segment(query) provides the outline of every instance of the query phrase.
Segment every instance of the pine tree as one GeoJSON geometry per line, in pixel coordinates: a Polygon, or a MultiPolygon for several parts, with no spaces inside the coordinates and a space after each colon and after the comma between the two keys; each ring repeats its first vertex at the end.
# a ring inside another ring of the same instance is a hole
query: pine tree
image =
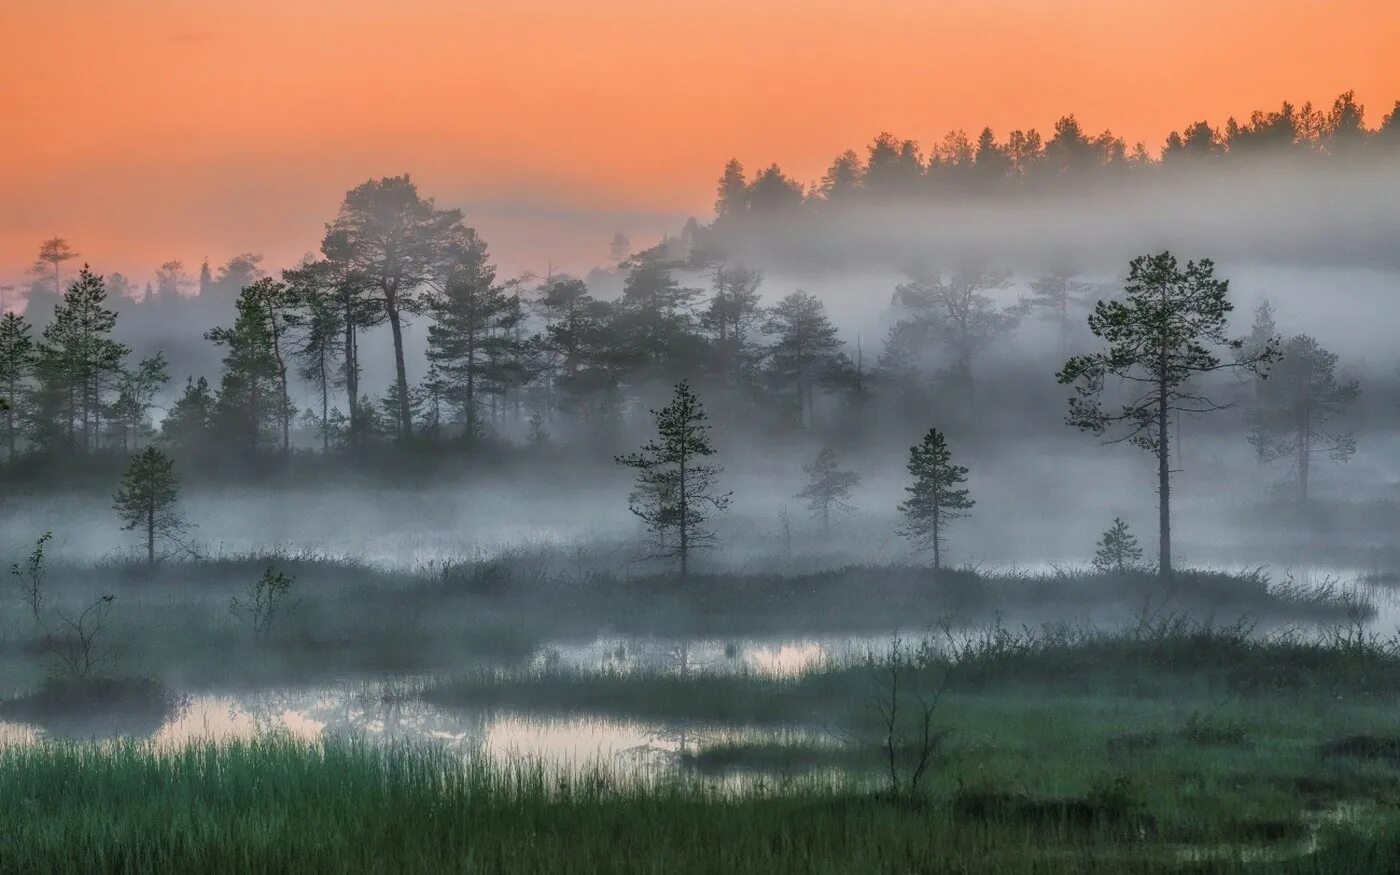
{"type": "Polygon", "coordinates": [[[651,558],[678,558],[682,579],[687,576],[689,555],[692,550],[714,546],[715,535],[707,526],[715,514],[728,508],[732,493],[718,493],[715,487],[722,468],[701,461],[716,454],[708,435],[707,417],[700,402],[684,380],[675,386],[671,403],[660,411],[652,410],[658,434],[656,439],[647,442],[638,452],[616,457],[617,463],[636,470],[636,488],[629,497],[630,510],[641,519],[656,541],[657,549],[651,558]]]}
{"type": "MultiPolygon", "coordinates": [[[[347,193],[334,222],[328,228],[322,251],[333,248],[362,292],[372,293],[378,310],[390,325],[399,398],[407,404],[408,388],[403,332],[404,316],[422,308],[422,290],[431,282],[439,280],[450,253],[461,244],[467,231],[461,224],[462,216],[459,210],[438,210],[432,198],[422,198],[408,175],[368,181],[347,193]]],[[[403,440],[412,438],[411,414],[405,405],[394,419],[394,433],[403,440]]]]}
{"type": "Polygon", "coordinates": [[[836,327],[831,323],[821,301],[801,289],[781,299],[769,312],[769,317],[762,327],[763,333],[777,338],[767,353],[769,374],[780,394],[790,393],[798,427],[804,427],[810,423],[816,387],[839,379],[846,361],[836,327]]]}
{"type": "Polygon", "coordinates": [[[622,297],[616,302],[609,325],[612,331],[610,352],[631,367],[639,379],[670,378],[687,372],[689,363],[695,360],[704,346],[690,309],[701,290],[681,285],[671,272],[678,265],[668,257],[663,244],[629,258],[630,270],[625,280],[622,297]]]}
{"type": "Polygon", "coordinates": [[[290,454],[290,439],[291,421],[294,411],[289,392],[288,360],[291,353],[288,336],[298,321],[296,311],[297,299],[294,293],[287,285],[268,278],[262,278],[243,288],[243,293],[253,297],[261,307],[270,341],[269,350],[272,356],[278,388],[276,396],[279,400],[273,413],[280,426],[283,455],[290,454]]]}
{"type": "Polygon", "coordinates": [[[155,546],[157,537],[172,538],[184,530],[184,522],[175,510],[179,492],[179,482],[171,459],[154,446],[149,446],[133,458],[114,497],[113,507],[124,524],[123,528],[128,531],[139,530],[144,536],[148,564],[153,565],[155,561],[155,546]]]}
{"type": "Polygon", "coordinates": [[[1027,309],[1044,311],[1045,316],[1053,321],[1057,328],[1061,357],[1068,355],[1069,332],[1071,324],[1071,312],[1092,303],[1089,297],[1092,287],[1085,283],[1075,281],[1072,274],[1064,272],[1056,272],[1039,277],[1030,283],[1031,295],[1025,298],[1022,303],[1027,309]]]}
{"type": "Polygon", "coordinates": [[[97,448],[108,397],[116,387],[129,348],[111,338],[117,319],[116,312],[107,308],[105,282],[85,265],[71,284],[54,312],[54,321],[45,329],[36,368],[39,380],[32,412],[36,415],[35,442],[49,450],[57,439],[72,448],[87,452],[97,448]]]}
{"type": "Polygon", "coordinates": [[[300,332],[292,347],[291,354],[301,365],[299,372],[302,379],[312,383],[319,395],[319,412],[315,415],[317,430],[321,433],[323,451],[329,450],[331,445],[330,414],[330,391],[337,383],[340,368],[338,359],[343,351],[339,345],[344,326],[342,315],[337,311],[334,298],[321,286],[314,284],[304,284],[304,275],[294,272],[289,286],[296,308],[289,316],[289,324],[300,332]]]}
{"type": "Polygon", "coordinates": [[[423,416],[424,404],[424,397],[416,386],[409,388],[409,397],[406,404],[400,402],[398,390],[398,383],[390,383],[379,403],[381,422],[395,422],[405,408],[409,411],[409,419],[410,425],[417,429],[423,416]]]}
{"type": "Polygon", "coordinates": [[[183,394],[170,409],[161,426],[162,440],[175,451],[184,455],[197,456],[205,452],[210,439],[216,401],[205,378],[201,376],[197,381],[189,377],[183,394]]]}
{"type": "Polygon", "coordinates": [[[1159,574],[1166,578],[1172,574],[1170,508],[1170,426],[1173,416],[1205,413],[1229,407],[1208,398],[1192,386],[1192,378],[1219,370],[1242,367],[1247,373],[1263,374],[1277,354],[1272,341],[1254,357],[1240,355],[1245,342],[1226,338],[1225,331],[1233,306],[1228,299],[1228,281],[1216,279],[1212,260],[1189,261],[1183,270],[1170,252],[1133,258],[1123,300],[1099,301],[1087,322],[1092,333],[1107,342],[1106,350],[1070,358],[1056,376],[1060,383],[1074,386],[1067,423],[1099,436],[1115,426],[1125,430],[1121,438],[1154,454],[1158,464],[1159,525],[1159,574]],[[1109,377],[1131,391],[1126,399],[1105,407],[1102,395],[1109,377]],[[1211,347],[1232,352],[1234,360],[1224,361],[1211,347]]]}
{"type": "MultiPolygon", "coordinates": [[[[341,334],[332,351],[325,351],[326,366],[334,369],[334,387],[344,388],[348,415],[341,414],[342,422],[330,431],[344,435],[352,447],[359,439],[358,401],[360,396],[359,342],[362,331],[382,323],[385,317],[383,311],[370,296],[367,280],[354,269],[349,239],[341,232],[327,233],[322,244],[324,259],[305,263],[295,268],[283,271],[283,278],[303,308],[300,319],[308,334],[313,331],[309,324],[318,321],[323,329],[332,319],[341,334]],[[311,310],[323,304],[332,316],[320,316],[311,310]]],[[[309,341],[303,341],[303,366],[307,367],[306,355],[321,357],[322,351],[306,352],[309,341]]],[[[327,405],[323,405],[323,421],[332,421],[327,405]]]]}
{"type": "Polygon", "coordinates": [[[3,411],[5,438],[9,461],[13,462],[16,457],[20,417],[21,393],[26,390],[34,368],[36,352],[30,326],[22,316],[8,311],[0,317],[0,397],[6,401],[3,411]]]}
{"type": "Polygon", "coordinates": [[[824,531],[829,529],[831,510],[850,510],[849,498],[851,491],[860,481],[859,475],[852,471],[839,469],[835,451],[823,448],[812,463],[803,467],[809,481],[795,497],[807,501],[809,510],[820,520],[824,531]]]}
{"type": "Polygon", "coordinates": [[[444,288],[429,300],[428,306],[434,320],[428,331],[427,359],[436,369],[446,388],[446,397],[457,409],[469,440],[480,435],[481,429],[481,409],[483,396],[497,396],[510,384],[509,371],[516,345],[513,330],[523,317],[518,298],[506,295],[496,280],[495,268],[489,261],[485,243],[473,232],[467,232],[465,244],[459,249],[448,271],[444,288]]]}
{"type": "Polygon", "coordinates": [[[1106,530],[1098,543],[1093,565],[1095,569],[1101,572],[1115,571],[1122,573],[1136,567],[1143,554],[1136,537],[1130,532],[1127,524],[1116,516],[1112,525],[1106,530]]]}
{"type": "Polygon", "coordinates": [[[905,520],[898,532],[913,542],[918,549],[932,549],[935,569],[940,569],[947,525],[953,520],[966,517],[975,503],[967,490],[958,486],[966,482],[967,468],[954,465],[943,435],[936,429],[929,429],[921,444],[911,447],[908,470],[915,480],[904,489],[909,496],[898,508],[905,520]]]}
{"type": "Polygon", "coordinates": [[[260,449],[280,423],[290,403],[283,391],[283,370],[275,348],[273,329],[268,320],[266,305],[257,289],[251,286],[241,292],[236,303],[237,315],[232,327],[214,329],[206,334],[206,338],[227,349],[223,360],[224,369],[214,413],[215,431],[221,438],[241,445],[250,453],[260,449]]]}
{"type": "Polygon", "coordinates": [[[748,335],[762,314],[758,290],[763,278],[761,272],[738,265],[721,263],[712,268],[711,279],[713,293],[708,306],[700,317],[700,324],[710,336],[712,347],[712,369],[721,383],[732,387],[744,381],[755,366],[758,353],[751,346],[748,335]]]}
{"type": "Polygon", "coordinates": [[[1282,348],[1281,357],[1259,389],[1258,402],[1249,415],[1249,441],[1264,462],[1286,459],[1294,462],[1298,506],[1307,505],[1311,465],[1316,454],[1325,453],[1333,462],[1345,462],[1356,452],[1356,443],[1347,427],[1339,427],[1347,410],[1359,397],[1360,389],[1357,381],[1339,381],[1336,374],[1338,356],[1322,347],[1310,336],[1301,335],[1291,338],[1282,348]]]}

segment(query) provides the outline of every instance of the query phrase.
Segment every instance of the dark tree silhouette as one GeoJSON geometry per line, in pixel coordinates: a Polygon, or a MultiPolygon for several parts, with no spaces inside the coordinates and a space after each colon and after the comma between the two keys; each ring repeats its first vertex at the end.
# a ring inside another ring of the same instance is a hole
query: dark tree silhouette
{"type": "Polygon", "coordinates": [[[1300,507],[1307,505],[1311,463],[1314,456],[1324,452],[1333,462],[1345,462],[1356,452],[1356,443],[1348,429],[1338,427],[1346,411],[1358,398],[1361,389],[1356,381],[1338,381],[1336,373],[1337,355],[1323,348],[1311,337],[1299,334],[1283,344],[1280,358],[1261,387],[1256,406],[1251,412],[1249,440],[1263,462],[1290,459],[1295,465],[1297,500],[1300,507]]]}
{"type": "Polygon", "coordinates": [[[131,350],[111,337],[117,321],[117,313],[107,307],[105,285],[102,277],[91,272],[85,264],[54,311],[54,321],[45,328],[36,369],[41,383],[39,406],[46,408],[34,412],[44,419],[40,432],[53,438],[60,434],[65,445],[89,453],[98,447],[101,424],[110,394],[122,372],[122,362],[131,350]]]}
{"type": "Polygon", "coordinates": [[[1241,355],[1244,341],[1228,339],[1224,333],[1233,307],[1228,298],[1228,281],[1215,278],[1212,260],[1189,261],[1183,269],[1169,251],[1155,255],[1143,255],[1132,260],[1123,300],[1099,301],[1088,319],[1090,331],[1108,344],[1102,351],[1070,358],[1056,376],[1060,383],[1073,386],[1076,394],[1069,400],[1068,424],[1100,436],[1116,426],[1125,430],[1115,441],[1127,441],[1155,454],[1158,464],[1159,516],[1159,573],[1165,577],[1172,574],[1170,508],[1171,477],[1169,431],[1173,415],[1209,413],[1230,406],[1205,397],[1192,381],[1195,376],[1237,367],[1262,375],[1277,354],[1273,342],[1253,357],[1241,355]],[[1127,395],[1117,407],[1106,406],[1103,396],[1106,379],[1112,377],[1127,387],[1127,395]],[[1229,351],[1231,358],[1224,361],[1211,347],[1229,351]]]}
{"type": "Polygon", "coordinates": [[[935,570],[941,568],[943,547],[947,525],[953,520],[966,517],[975,503],[967,489],[959,487],[966,482],[968,469],[954,464],[943,434],[936,429],[930,429],[920,444],[910,448],[908,470],[914,481],[904,489],[909,497],[897,507],[905,521],[898,531],[919,549],[932,549],[935,570]]]}
{"type": "Polygon", "coordinates": [[[1104,533],[1098,543],[1093,563],[1094,568],[1100,572],[1115,571],[1121,573],[1135,567],[1142,557],[1143,553],[1136,537],[1130,531],[1127,523],[1116,516],[1111,526],[1104,533]]]}
{"type": "Polygon", "coordinates": [[[489,262],[485,243],[473,231],[467,230],[446,273],[442,290],[429,296],[428,307],[434,320],[428,331],[427,359],[437,367],[446,389],[445,398],[459,409],[467,438],[476,438],[480,432],[479,410],[482,396],[502,392],[518,343],[512,332],[522,318],[518,299],[508,295],[496,281],[495,268],[489,262]]]}
{"type": "Polygon", "coordinates": [[[42,241],[35,263],[29,271],[37,279],[36,288],[31,288],[31,298],[36,293],[48,292],[56,297],[61,294],[62,289],[60,267],[63,262],[77,258],[78,254],[64,238],[55,237],[42,241]],[[43,288],[48,285],[50,271],[52,275],[52,288],[43,288]]]}
{"type": "Polygon", "coordinates": [[[285,390],[285,364],[279,353],[278,342],[263,293],[257,284],[243,289],[236,303],[237,316],[232,327],[214,329],[206,334],[206,338],[227,350],[223,360],[224,368],[213,419],[220,439],[241,446],[248,452],[256,452],[267,440],[269,430],[282,426],[290,406],[285,390]]]}
{"type": "Polygon", "coordinates": [[[128,531],[137,530],[143,532],[148,564],[153,565],[155,561],[155,544],[158,537],[169,538],[179,534],[185,526],[175,507],[179,494],[179,482],[171,459],[154,446],[149,446],[133,458],[114,497],[114,509],[128,531]]]}
{"type": "Polygon", "coordinates": [[[184,456],[195,456],[204,453],[208,449],[216,402],[205,377],[200,377],[197,381],[189,377],[183,394],[172,406],[161,424],[161,438],[171,449],[184,456]]]}
{"type": "Polygon", "coordinates": [[[728,508],[732,493],[716,491],[716,481],[723,468],[702,461],[716,453],[708,436],[707,417],[700,402],[684,380],[675,386],[671,403],[660,411],[651,411],[657,430],[657,438],[647,442],[638,452],[616,457],[617,463],[636,470],[636,488],[629,498],[630,510],[640,518],[656,540],[657,549],[652,558],[678,558],[682,579],[687,575],[689,555],[692,550],[712,546],[716,536],[707,526],[714,515],[728,508]]]}
{"type": "Polygon", "coordinates": [[[439,279],[446,259],[464,232],[460,210],[438,210],[432,198],[422,198],[408,175],[368,181],[347,193],[336,220],[329,226],[325,246],[334,248],[364,287],[373,291],[392,332],[397,388],[401,406],[395,432],[403,439],[412,438],[411,415],[407,405],[409,395],[402,330],[405,316],[422,308],[421,291],[426,285],[439,279]]]}
{"type": "Polygon", "coordinates": [[[776,338],[768,352],[768,370],[777,391],[792,398],[798,427],[806,427],[810,422],[814,404],[815,390],[818,384],[840,378],[845,360],[836,327],[831,323],[820,300],[799,289],[785,297],[770,310],[761,331],[776,338]]]}
{"type": "Polygon", "coordinates": [[[26,387],[35,365],[36,351],[29,324],[20,315],[7,312],[0,316],[0,398],[5,399],[3,414],[8,460],[13,462],[17,455],[20,394],[26,387]]]}

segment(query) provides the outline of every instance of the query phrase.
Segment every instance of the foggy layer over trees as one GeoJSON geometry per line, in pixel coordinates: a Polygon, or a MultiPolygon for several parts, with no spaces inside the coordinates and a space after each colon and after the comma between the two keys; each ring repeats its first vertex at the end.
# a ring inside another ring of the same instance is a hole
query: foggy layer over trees
{"type": "MultiPolygon", "coordinates": [[[[1172,484],[1184,477],[1189,501],[1212,494],[1256,501],[1281,477],[1297,505],[1396,479],[1383,442],[1397,424],[1397,357],[1389,349],[1338,345],[1358,308],[1329,304],[1395,293],[1400,119],[1394,111],[1369,128],[1364,110],[1345,94],[1329,110],[1292,106],[1173,134],[1155,158],[1065,116],[1052,133],[951,134],[931,150],[882,134],[862,154],[843,152],[820,182],[803,186],[772,166],[751,176],[735,161],[722,168],[714,216],[646,248],[611,233],[610,262],[587,275],[500,276],[486,241],[459,210],[438,203],[406,174],[353,187],[326,224],[318,252],[282,269],[247,251],[218,264],[166,261],[146,284],[83,262],[80,241],[41,241],[24,310],[0,320],[0,424],[7,488],[35,493],[60,483],[111,493],[132,456],[154,446],[171,461],[190,504],[205,485],[457,484],[495,495],[520,479],[559,477],[607,514],[572,513],[627,538],[627,475],[611,463],[619,455],[638,463],[633,508],[663,556],[681,559],[729,527],[767,533],[781,501],[803,502],[816,530],[856,533],[877,554],[902,522],[937,563],[985,555],[1017,537],[1001,524],[1055,504],[1097,515],[1074,533],[1086,561],[1105,523],[1120,514],[1138,529],[1155,508],[1166,548],[1172,484]],[[654,435],[679,383],[708,416],[712,498],[734,494],[729,512],[691,532],[690,507],[652,457],[629,453],[654,435]],[[934,432],[951,456],[929,469],[933,492],[905,495],[908,445],[934,432]],[[980,520],[944,527],[961,499],[921,506],[961,482],[937,480],[964,467],[980,520]],[[1068,428],[1069,421],[1112,440],[1115,420],[1158,457],[1156,466],[1068,428]],[[1185,303],[1181,324],[1162,330],[1157,292],[1185,303]],[[1266,294],[1280,305],[1247,325],[1243,319],[1266,294]],[[1046,466],[1052,488],[1024,494],[1046,466]],[[1366,474],[1311,464],[1323,456],[1366,474]]],[[[575,493],[554,488],[551,498],[567,506],[575,493]]]]}

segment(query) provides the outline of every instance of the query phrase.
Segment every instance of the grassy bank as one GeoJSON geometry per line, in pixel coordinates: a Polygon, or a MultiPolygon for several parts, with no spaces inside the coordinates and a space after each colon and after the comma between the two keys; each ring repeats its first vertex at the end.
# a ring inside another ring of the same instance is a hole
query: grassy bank
{"type": "MultiPolygon", "coordinates": [[[[0,750],[0,803],[8,813],[3,868],[13,871],[88,872],[290,871],[307,872],[860,872],[1383,871],[1400,851],[1394,816],[1377,812],[1272,823],[1263,813],[1204,810],[1189,822],[1166,824],[1128,778],[1081,795],[1032,794],[971,788],[937,791],[916,800],[891,800],[860,781],[795,781],[728,792],[674,774],[624,779],[596,769],[567,773],[525,763],[498,765],[461,761],[432,748],[376,748],[356,743],[303,744],[267,739],[244,744],[200,745],[164,753],[142,745],[79,746],[52,744],[0,750]]],[[[1190,797],[1188,788],[1167,791],[1190,797]]]]}
{"type": "Polygon", "coordinates": [[[64,628],[56,611],[75,616],[101,595],[114,595],[101,642],[123,674],[157,676],[176,687],[244,687],[272,683],[305,684],[356,676],[439,673],[467,663],[517,664],[551,641],[594,641],[598,636],[720,639],[887,634],[894,628],[925,629],[945,621],[974,625],[1002,615],[1012,619],[1096,621],[1115,626],[1165,612],[1228,621],[1245,615],[1270,623],[1328,624],[1368,615],[1372,607],[1335,586],[1303,587],[1257,575],[1182,572],[1169,587],[1147,573],[984,574],[897,566],[857,566],[813,573],[695,575],[683,583],[669,576],[620,572],[609,557],[542,548],[403,572],[334,557],[278,554],[216,557],[163,563],[154,567],[115,561],[89,566],[55,566],[46,572],[42,624],[18,610],[0,616],[0,667],[20,687],[38,682],[35,659],[64,628]],[[228,611],[230,599],[247,599],[247,589],[270,564],[295,579],[294,588],[264,635],[228,611]]]}
{"type": "MultiPolygon", "coordinates": [[[[1190,701],[1253,701],[1277,695],[1321,702],[1387,702],[1400,692],[1400,639],[1381,638],[1344,625],[1312,636],[1293,631],[1261,633],[1245,623],[1216,627],[1178,618],[1116,632],[1072,627],[1012,630],[1000,625],[965,636],[954,633],[901,645],[897,663],[908,696],[947,693],[1076,697],[1190,701]]],[[[879,651],[830,659],[792,676],[778,677],[744,672],[585,670],[562,667],[522,670],[476,670],[435,680],[420,695],[435,705],[742,725],[797,724],[845,727],[869,722],[873,701],[889,682],[890,653],[879,651]]]]}

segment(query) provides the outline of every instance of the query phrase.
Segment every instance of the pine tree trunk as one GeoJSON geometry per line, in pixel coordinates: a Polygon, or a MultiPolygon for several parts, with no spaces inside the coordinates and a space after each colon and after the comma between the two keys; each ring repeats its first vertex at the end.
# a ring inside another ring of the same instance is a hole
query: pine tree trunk
{"type": "Polygon", "coordinates": [[[154,506],[148,506],[147,513],[147,560],[148,566],[154,566],[154,530],[155,526],[154,517],[154,506]]]}
{"type": "Polygon", "coordinates": [[[322,406],[321,426],[323,441],[323,452],[328,452],[330,447],[329,442],[328,414],[329,408],[329,385],[325,346],[323,342],[319,351],[320,365],[319,369],[322,406]]]}
{"type": "Polygon", "coordinates": [[[353,445],[357,444],[359,433],[359,417],[357,405],[358,397],[358,363],[355,325],[353,317],[353,307],[347,302],[345,328],[345,360],[344,365],[349,423],[349,442],[353,445]]]}
{"type": "Polygon", "coordinates": [[[941,570],[941,539],[940,522],[941,508],[935,498],[932,521],[933,525],[934,569],[937,571],[941,570]]]}
{"type": "Polygon", "coordinates": [[[1163,578],[1172,576],[1170,508],[1169,425],[1168,403],[1166,386],[1164,381],[1159,388],[1157,419],[1158,439],[1159,519],[1159,576],[1163,578]]]}
{"type": "Polygon", "coordinates": [[[391,295],[387,300],[387,308],[394,347],[396,376],[396,384],[398,389],[399,425],[400,439],[405,440],[412,439],[412,424],[409,403],[401,321],[399,310],[391,295]]]}

